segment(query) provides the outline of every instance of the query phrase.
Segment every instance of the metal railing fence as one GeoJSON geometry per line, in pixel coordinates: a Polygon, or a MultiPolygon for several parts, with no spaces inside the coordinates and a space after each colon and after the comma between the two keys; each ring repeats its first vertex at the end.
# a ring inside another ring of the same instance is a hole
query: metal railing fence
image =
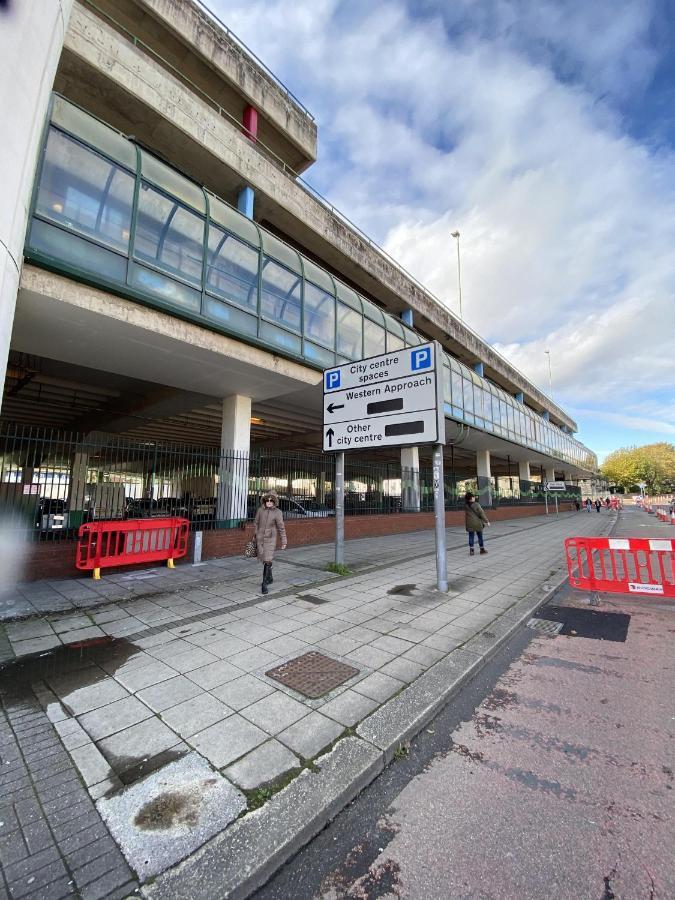
{"type": "MultiPolygon", "coordinates": [[[[188,518],[192,531],[234,527],[254,517],[264,492],[276,491],[283,514],[288,519],[325,518],[335,516],[335,456],[328,454],[263,449],[249,452],[222,451],[217,448],[136,440],[103,432],[84,435],[0,421],[0,528],[37,540],[73,539],[84,522],[177,516],[188,518]]],[[[399,463],[366,461],[347,455],[345,466],[345,511],[347,515],[367,515],[433,511],[433,478],[431,468],[405,469],[399,463]]],[[[518,489],[499,493],[496,480],[492,478],[490,507],[544,502],[540,483],[521,483],[518,489]]],[[[458,477],[448,460],[445,475],[445,509],[462,509],[466,489],[477,493],[477,480],[458,477]]],[[[578,488],[559,495],[559,499],[568,500],[578,497],[578,488]]]]}

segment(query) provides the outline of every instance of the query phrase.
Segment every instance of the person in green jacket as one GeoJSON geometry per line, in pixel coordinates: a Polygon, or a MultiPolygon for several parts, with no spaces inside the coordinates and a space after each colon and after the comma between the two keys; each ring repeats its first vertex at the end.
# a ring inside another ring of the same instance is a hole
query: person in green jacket
{"type": "Polygon", "coordinates": [[[470,555],[474,555],[474,542],[475,536],[477,533],[480,550],[480,554],[488,554],[484,546],[483,531],[484,526],[489,526],[490,524],[481,506],[476,500],[475,495],[468,491],[465,496],[465,527],[469,537],[469,551],[470,555]]]}

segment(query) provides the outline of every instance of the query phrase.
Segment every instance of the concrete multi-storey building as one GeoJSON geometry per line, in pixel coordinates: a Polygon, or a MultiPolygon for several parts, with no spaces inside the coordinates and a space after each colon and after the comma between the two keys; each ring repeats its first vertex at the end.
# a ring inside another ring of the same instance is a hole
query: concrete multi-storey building
{"type": "MultiPolygon", "coordinates": [[[[0,222],[1,268],[0,360],[8,359],[2,422],[72,434],[74,450],[66,466],[71,511],[82,505],[72,487],[79,469],[86,484],[92,480],[82,435],[119,436],[147,445],[171,441],[246,455],[251,450],[321,452],[322,368],[435,339],[444,347],[446,434],[449,471],[465,479],[476,479],[485,502],[509,480],[515,491],[543,478],[585,478],[598,467],[594,454],[574,438],[575,422],[299,177],[316,159],[317,129],[311,113],[226,28],[195,0],[27,0],[9,5],[0,28],[3,134],[0,158],[5,186],[0,222]]],[[[220,488],[219,520],[242,517],[242,494],[220,488]]],[[[5,479],[27,484],[33,469],[15,453],[5,479]]],[[[413,472],[425,463],[425,449],[401,450],[400,465],[413,472]]]]}

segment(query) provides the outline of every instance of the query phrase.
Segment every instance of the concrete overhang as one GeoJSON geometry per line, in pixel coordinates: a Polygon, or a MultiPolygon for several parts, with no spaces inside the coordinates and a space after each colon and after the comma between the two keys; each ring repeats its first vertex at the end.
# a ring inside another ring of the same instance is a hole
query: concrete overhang
{"type": "Polygon", "coordinates": [[[317,130],[313,117],[290,93],[261,62],[255,59],[237,40],[232,33],[224,29],[193,0],[98,0],[94,3],[75,2],[70,23],[70,30],[81,30],[84,20],[93,15],[123,34],[131,35],[154,52],[156,61],[191,86],[202,91],[241,123],[245,106],[252,105],[258,112],[258,139],[294,171],[303,172],[316,160],[317,130]]]}
{"type": "Polygon", "coordinates": [[[100,19],[80,6],[72,17],[55,86],[69,98],[155,150],[192,178],[233,203],[239,190],[248,183],[256,190],[255,219],[269,221],[278,231],[396,315],[409,306],[415,311],[415,326],[429,338],[438,339],[447,350],[469,365],[482,360],[486,376],[510,393],[523,392],[525,404],[536,410],[548,410],[552,422],[576,431],[577,423],[389,258],[299,183],[288,177],[232,125],[139,48],[124,40],[100,19]]]}
{"type": "Polygon", "coordinates": [[[241,394],[260,401],[290,394],[309,385],[321,385],[322,373],[162,312],[29,265],[24,265],[19,289],[11,347],[22,353],[57,359],[76,365],[125,376],[213,398],[241,394]]]}

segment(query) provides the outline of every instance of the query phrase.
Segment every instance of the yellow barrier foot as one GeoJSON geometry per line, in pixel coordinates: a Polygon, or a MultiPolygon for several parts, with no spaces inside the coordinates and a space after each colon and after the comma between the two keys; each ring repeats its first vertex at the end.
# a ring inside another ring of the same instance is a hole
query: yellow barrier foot
{"type": "Polygon", "coordinates": [[[170,557],[167,561],[167,567],[171,569],[175,568],[175,564],[173,559],[171,558],[170,557]]]}
{"type": "Polygon", "coordinates": [[[101,572],[100,568],[94,568],[93,571],[93,580],[100,580],[101,578],[101,572]]]}

